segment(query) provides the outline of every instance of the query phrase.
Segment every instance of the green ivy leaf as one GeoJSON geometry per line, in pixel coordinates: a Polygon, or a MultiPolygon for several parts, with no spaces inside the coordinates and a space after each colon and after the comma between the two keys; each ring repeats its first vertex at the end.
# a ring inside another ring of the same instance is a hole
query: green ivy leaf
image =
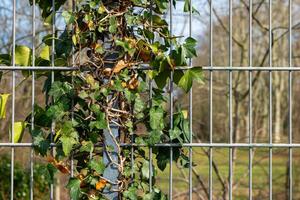
{"type": "Polygon", "coordinates": [[[165,20],[159,16],[155,15],[153,15],[152,18],[153,21],[152,21],[154,25],[159,26],[166,26],[169,24],[165,21],[167,20],[165,20]]]}
{"type": "Polygon", "coordinates": [[[139,95],[137,95],[135,100],[134,107],[134,112],[136,116],[137,114],[138,116],[138,119],[140,119],[144,116],[143,115],[142,112],[145,107],[145,103],[144,102],[139,95]],[[138,115],[139,114],[141,113],[142,115],[138,115]]]}
{"type": "Polygon", "coordinates": [[[154,130],[162,130],[164,127],[164,110],[162,108],[158,107],[159,108],[151,108],[149,112],[150,116],[150,127],[154,130]]]}
{"type": "Polygon", "coordinates": [[[190,11],[190,0],[185,0],[184,5],[184,12],[186,12],[190,11]]]}
{"type": "Polygon", "coordinates": [[[181,143],[183,143],[183,141],[181,137],[180,138],[181,134],[181,130],[179,128],[175,127],[175,128],[169,131],[170,135],[170,139],[172,140],[176,139],[181,143]]]}
{"type": "Polygon", "coordinates": [[[48,117],[54,120],[58,120],[58,121],[62,119],[66,114],[64,106],[62,103],[58,103],[58,104],[51,106],[49,108],[46,113],[46,117],[48,117]]]}
{"type": "Polygon", "coordinates": [[[149,133],[149,137],[147,141],[148,145],[152,146],[161,142],[161,136],[163,135],[162,131],[156,130],[154,130],[149,133]]]}
{"type": "Polygon", "coordinates": [[[82,144],[82,146],[80,148],[80,152],[87,152],[91,153],[94,149],[94,146],[92,142],[90,141],[85,141],[81,142],[82,144]]]}
{"type": "Polygon", "coordinates": [[[49,92],[49,95],[53,96],[54,100],[56,101],[62,97],[63,96],[68,95],[66,94],[71,94],[73,89],[71,85],[69,84],[70,83],[57,81],[53,83],[49,92]]]}
{"type": "Polygon", "coordinates": [[[124,51],[129,53],[129,55],[133,56],[136,50],[135,48],[132,48],[132,45],[131,47],[128,41],[124,41],[117,39],[116,41],[116,45],[119,46],[121,46],[124,50],[124,51]]]}
{"type": "Polygon", "coordinates": [[[187,58],[192,58],[197,56],[196,50],[197,40],[193,39],[195,38],[189,37],[185,40],[185,42],[182,46],[182,52],[185,56],[187,58]]]}
{"type": "Polygon", "coordinates": [[[99,175],[100,173],[100,175],[104,173],[105,167],[105,165],[102,160],[95,158],[91,160],[89,165],[91,168],[91,169],[95,170],[99,175]]]}
{"type": "Polygon", "coordinates": [[[71,151],[72,151],[72,149],[75,144],[77,144],[77,142],[74,138],[65,136],[62,136],[62,138],[61,136],[59,140],[62,142],[63,153],[64,151],[65,156],[69,156],[71,151]]]}
{"type": "Polygon", "coordinates": [[[106,129],[108,125],[106,119],[105,113],[104,113],[100,111],[97,113],[96,114],[96,121],[91,121],[89,124],[89,126],[91,130],[95,128],[100,130],[102,129],[106,129]]]}
{"type": "Polygon", "coordinates": [[[141,171],[142,173],[142,177],[146,180],[150,179],[149,178],[149,161],[148,160],[144,160],[141,171]]]}
{"type": "Polygon", "coordinates": [[[35,150],[41,154],[43,156],[45,156],[47,154],[47,150],[48,150],[50,146],[50,142],[46,139],[44,138],[44,134],[42,130],[36,129],[32,131],[31,130],[31,134],[33,138],[33,142],[35,150]]]}
{"type": "Polygon", "coordinates": [[[143,200],[167,200],[166,196],[161,192],[158,188],[154,187],[152,192],[151,193],[147,193],[147,194],[143,196],[143,200]]]}
{"type": "Polygon", "coordinates": [[[117,31],[117,21],[115,16],[111,16],[113,17],[110,17],[109,22],[109,32],[112,33],[116,33],[117,31]]]}
{"type": "Polygon", "coordinates": [[[70,196],[72,200],[79,200],[80,194],[81,193],[80,186],[81,181],[79,179],[75,178],[70,178],[70,179],[66,187],[70,190],[70,196]]]}
{"type": "Polygon", "coordinates": [[[62,15],[64,18],[67,25],[74,23],[75,19],[75,18],[72,13],[67,11],[63,11],[62,15]]]}
{"type": "Polygon", "coordinates": [[[162,89],[166,86],[170,73],[169,71],[165,70],[161,72],[156,76],[155,77],[155,81],[157,85],[160,89],[162,89]]]}
{"type": "Polygon", "coordinates": [[[8,54],[0,54],[0,64],[7,65],[7,66],[11,64],[11,56],[8,54]]]}
{"type": "Polygon", "coordinates": [[[137,197],[137,188],[135,186],[131,186],[127,189],[129,190],[124,191],[124,198],[127,199],[131,200],[135,200],[139,199],[137,197]]]}
{"type": "Polygon", "coordinates": [[[156,157],[157,162],[157,166],[161,171],[165,171],[164,170],[169,162],[170,159],[169,156],[170,153],[168,148],[160,147],[162,148],[158,148],[158,153],[156,157]]]}
{"type": "Polygon", "coordinates": [[[198,68],[194,68],[186,71],[180,80],[178,84],[178,86],[182,88],[185,92],[189,92],[193,84],[193,81],[201,82],[203,79],[202,69],[198,68]]]}

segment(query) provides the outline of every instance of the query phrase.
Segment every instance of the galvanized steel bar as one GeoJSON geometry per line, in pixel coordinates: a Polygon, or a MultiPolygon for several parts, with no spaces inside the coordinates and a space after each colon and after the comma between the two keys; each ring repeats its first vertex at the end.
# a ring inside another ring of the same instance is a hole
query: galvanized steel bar
{"type": "MultiPolygon", "coordinates": [[[[249,71],[248,90],[249,88],[249,99],[248,118],[248,141],[250,145],[253,141],[252,126],[253,128],[252,121],[252,108],[253,104],[252,99],[252,82],[253,76],[252,71],[249,71]]],[[[249,67],[253,66],[252,65],[253,59],[252,61],[253,52],[253,48],[252,41],[253,43],[252,32],[252,26],[253,4],[252,0],[249,0],[249,67]]],[[[253,162],[252,164],[253,156],[253,150],[250,146],[249,151],[249,164],[248,168],[249,172],[249,200],[252,200],[252,172],[253,162]]]]}
{"type": "MultiPolygon", "coordinates": [[[[189,92],[189,142],[192,143],[193,141],[193,122],[192,124],[193,118],[193,88],[191,88],[189,92]]],[[[191,146],[189,149],[189,190],[189,200],[192,200],[193,198],[193,150],[191,146]]],[[[189,0],[190,5],[189,10],[189,37],[192,37],[192,23],[193,1],[191,0],[189,0]]],[[[189,66],[192,66],[192,59],[189,59],[189,66]]]]}
{"type": "MultiPolygon", "coordinates": [[[[73,152],[71,155],[71,161],[70,166],[71,164],[71,170],[70,168],[71,173],[70,176],[73,177],[74,177],[74,161],[73,152]]],[[[75,67],[75,50],[73,42],[72,45],[72,67],[75,67]]],[[[74,121],[74,98],[72,98],[71,105],[72,110],[71,113],[71,119],[73,123],[74,121]]],[[[72,12],[74,13],[76,8],[75,5],[75,0],[72,0],[71,2],[72,12]]],[[[73,36],[75,33],[75,28],[73,24],[72,26],[72,30],[71,31],[73,36]]],[[[72,85],[74,88],[74,78],[72,73],[72,85]]]]}
{"type": "MultiPolygon", "coordinates": [[[[15,75],[16,75],[14,70],[12,73],[12,106],[11,131],[11,143],[14,144],[14,133],[15,111],[15,75]]],[[[13,0],[13,25],[12,29],[13,33],[12,60],[12,65],[14,68],[16,64],[15,60],[16,50],[16,0],[13,0]]],[[[11,184],[10,193],[10,199],[13,200],[14,198],[14,157],[15,151],[13,146],[11,149],[11,164],[10,168],[11,174],[10,180],[11,184]]]]}
{"type": "MultiPolygon", "coordinates": [[[[269,72],[269,140],[270,146],[273,142],[273,136],[272,138],[273,130],[273,125],[272,121],[273,115],[272,109],[273,111],[272,105],[273,107],[272,92],[273,88],[272,81],[272,64],[273,66],[272,59],[273,59],[272,54],[273,39],[272,24],[272,0],[269,0],[269,67],[271,68],[269,72]]],[[[272,148],[273,147],[269,148],[269,199],[272,200],[272,162],[273,152],[272,148]]]]}
{"type": "MultiPolygon", "coordinates": [[[[227,143],[182,143],[184,144],[176,143],[163,143],[159,144],[155,144],[151,146],[154,147],[195,147],[200,148],[198,147],[211,148],[262,148],[300,148],[300,143],[291,143],[293,144],[285,143],[271,143],[273,144],[267,143],[251,143],[253,144],[245,143],[235,143],[231,144],[227,143]]],[[[32,147],[36,146],[32,143],[15,143],[13,144],[10,142],[6,143],[0,143],[0,147],[12,147],[17,148],[28,147],[32,147]]],[[[121,143],[120,146],[123,147],[132,147],[130,146],[139,147],[148,147],[148,145],[139,144],[121,143]]],[[[54,147],[58,146],[54,142],[49,146],[54,147]]],[[[94,145],[97,146],[104,146],[102,145],[94,145]]]]}
{"type": "MultiPolygon", "coordinates": [[[[213,72],[211,69],[209,72],[209,143],[212,144],[213,142],[213,72]]],[[[213,23],[212,19],[213,9],[213,0],[210,0],[210,10],[209,15],[210,15],[209,19],[210,23],[210,42],[209,47],[210,45],[210,51],[209,60],[210,66],[213,66],[213,23]]],[[[212,172],[213,166],[213,150],[211,146],[209,149],[209,199],[212,200],[213,198],[213,176],[212,172]]]]}
{"type": "MultiPolygon", "coordinates": [[[[232,71],[229,71],[229,116],[229,144],[233,144],[233,135],[232,108],[232,96],[233,78],[232,71]]],[[[233,33],[232,26],[232,9],[232,0],[229,0],[229,67],[232,67],[232,53],[233,55],[232,47],[233,49],[232,42],[233,33]]],[[[229,150],[229,183],[228,188],[229,186],[229,191],[228,196],[229,194],[229,200],[232,200],[233,186],[233,147],[230,147],[229,150]]]]}
{"type": "MultiPolygon", "coordinates": [[[[173,83],[174,73],[175,72],[171,71],[169,85],[169,89],[170,107],[170,128],[172,131],[173,127],[173,103],[174,98],[173,93],[173,83]]],[[[169,170],[169,199],[172,200],[173,198],[173,159],[173,147],[170,147],[170,160],[169,165],[170,163],[169,170]]],[[[169,11],[170,29],[170,35],[172,38],[173,34],[173,4],[171,0],[169,2],[169,11]]],[[[172,42],[171,45],[170,49],[172,50],[172,42]]]]}
{"type": "MultiPolygon", "coordinates": [[[[239,71],[267,71],[265,72],[274,71],[288,72],[291,71],[300,71],[300,67],[294,67],[296,66],[288,67],[283,66],[275,67],[265,67],[251,66],[247,67],[239,66],[231,66],[233,67],[227,66],[177,66],[175,70],[187,70],[195,68],[199,68],[203,70],[204,71],[232,71],[230,72],[239,71]]],[[[47,66],[35,66],[37,67],[29,66],[25,67],[15,66],[16,67],[10,66],[0,66],[0,70],[7,71],[76,71],[80,70],[84,71],[88,71],[90,69],[85,68],[81,68],[76,66],[75,67],[69,66],[53,66],[55,67],[47,66]]],[[[148,64],[144,64],[139,67],[133,67],[130,69],[135,70],[152,70],[152,69],[148,64]]]]}
{"type": "MultiPolygon", "coordinates": [[[[149,147],[149,191],[152,192],[152,188],[153,182],[152,184],[153,168],[153,160],[152,155],[153,157],[153,151],[152,147],[149,147]]],[[[149,105],[151,108],[152,103],[153,91],[153,79],[149,80],[149,105]]],[[[153,32],[153,0],[150,0],[150,17],[151,15],[150,24],[150,31],[153,32]]],[[[151,40],[151,43],[153,43],[153,40],[151,40]]]]}
{"type": "MultiPolygon", "coordinates": [[[[56,15],[55,0],[52,0],[52,24],[52,38],[55,38],[55,35],[56,15]]],[[[51,66],[54,67],[55,65],[55,41],[56,40],[52,39],[51,57],[51,66]]],[[[51,126],[51,130],[50,139],[51,143],[53,142],[55,131],[55,122],[52,122],[51,126]]],[[[54,200],[54,185],[52,182],[50,185],[50,200],[54,200]]],[[[54,70],[53,72],[52,70],[51,75],[51,84],[53,84],[55,80],[54,70]]],[[[55,151],[53,147],[51,147],[50,155],[53,157],[54,155],[54,151],[55,151]]],[[[52,100],[53,102],[53,99],[52,100]]]]}
{"type": "MultiPolygon", "coordinates": [[[[288,71],[289,75],[288,92],[288,96],[289,118],[289,129],[288,138],[289,144],[293,144],[293,121],[292,123],[293,117],[293,85],[292,87],[293,79],[293,75],[291,71],[288,71]]],[[[293,153],[293,149],[289,147],[289,166],[288,171],[289,169],[288,186],[289,186],[288,191],[288,198],[291,200],[293,199],[293,153]]],[[[289,20],[289,35],[288,39],[289,43],[289,51],[288,49],[289,57],[289,67],[292,67],[292,53],[293,55],[292,46],[292,0],[289,0],[288,12],[289,20]]]]}
{"type": "Polygon", "coordinates": [[[47,66],[14,66],[0,66],[0,70],[7,71],[72,71],[79,70],[79,68],[75,67],[67,67],[59,66],[55,67],[47,66]]]}
{"type": "MultiPolygon", "coordinates": [[[[32,3],[32,65],[34,68],[35,64],[35,51],[36,29],[36,25],[35,20],[36,16],[35,7],[35,0],[33,0],[32,3]]],[[[34,125],[35,121],[34,114],[35,96],[35,71],[32,71],[32,80],[31,85],[32,89],[31,98],[31,114],[32,112],[31,119],[31,131],[35,130],[34,129],[34,125]]],[[[33,200],[34,192],[33,190],[34,186],[34,151],[32,147],[30,150],[30,200],[33,200]]],[[[33,142],[33,137],[32,140],[33,142]]]]}

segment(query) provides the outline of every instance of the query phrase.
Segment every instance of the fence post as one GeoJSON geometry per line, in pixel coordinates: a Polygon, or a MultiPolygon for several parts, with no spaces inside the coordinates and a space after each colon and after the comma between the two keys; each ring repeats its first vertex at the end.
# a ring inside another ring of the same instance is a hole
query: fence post
{"type": "MultiPolygon", "coordinates": [[[[107,150],[104,151],[103,160],[104,158],[104,164],[108,166],[107,167],[104,172],[104,178],[105,178],[115,183],[117,183],[119,175],[119,173],[118,166],[112,164],[110,160],[111,157],[114,162],[119,163],[118,153],[119,153],[118,147],[114,140],[118,140],[119,134],[119,130],[117,126],[110,124],[111,134],[109,130],[104,130],[104,136],[105,140],[104,142],[105,146],[107,146],[112,147],[112,151],[110,152],[110,158],[108,155],[107,150]]],[[[112,187],[106,187],[103,192],[106,198],[110,199],[111,200],[118,200],[118,185],[112,185],[112,187]]]]}
{"type": "MultiPolygon", "coordinates": [[[[119,127],[112,123],[109,123],[109,129],[111,130],[106,129],[103,131],[104,141],[104,149],[103,158],[104,163],[107,167],[104,171],[103,177],[109,180],[114,183],[118,182],[119,175],[119,171],[118,166],[117,166],[111,162],[118,163],[119,163],[119,159],[118,155],[120,152],[119,153],[119,148],[116,143],[117,142],[114,142],[119,140],[119,127]],[[108,151],[105,147],[109,147],[111,148],[108,155],[108,151]]],[[[105,187],[103,191],[104,196],[108,199],[113,200],[118,200],[119,194],[117,190],[119,189],[117,184],[116,184],[109,187],[105,187]]],[[[108,59],[114,60],[116,61],[118,57],[118,53],[112,53],[112,54],[108,56],[108,59]]],[[[108,64],[104,67],[113,68],[114,64],[108,64]]],[[[118,108],[118,101],[116,101],[112,107],[117,108],[118,108]]],[[[111,45],[107,44],[105,46],[106,49],[111,49],[112,47],[111,45]]],[[[106,83],[110,80],[106,79],[103,81],[106,83]]],[[[111,99],[113,95],[109,95],[109,99],[111,99]]],[[[116,120],[118,119],[114,119],[112,120],[116,120]]]]}

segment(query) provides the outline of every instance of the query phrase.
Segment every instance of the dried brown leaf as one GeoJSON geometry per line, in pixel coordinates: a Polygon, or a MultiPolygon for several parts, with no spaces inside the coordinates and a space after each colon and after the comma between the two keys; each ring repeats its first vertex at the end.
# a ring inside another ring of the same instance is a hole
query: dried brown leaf
{"type": "Polygon", "coordinates": [[[124,60],[122,60],[118,61],[118,62],[114,68],[113,71],[115,73],[119,73],[120,71],[128,66],[128,64],[126,64],[124,60]]]}

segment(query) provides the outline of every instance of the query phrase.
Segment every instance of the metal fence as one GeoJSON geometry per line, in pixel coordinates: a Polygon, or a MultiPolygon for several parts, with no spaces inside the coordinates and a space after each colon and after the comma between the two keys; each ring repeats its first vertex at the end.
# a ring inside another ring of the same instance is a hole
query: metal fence
{"type": "MultiPolygon", "coordinates": [[[[300,70],[300,68],[293,66],[292,59],[292,44],[293,40],[292,33],[292,1],[288,0],[288,14],[289,18],[288,35],[288,41],[289,62],[288,66],[272,67],[272,50],[269,53],[269,62],[267,67],[253,66],[252,56],[253,54],[253,26],[253,20],[252,16],[253,10],[253,1],[249,0],[249,33],[249,58],[247,67],[241,66],[233,66],[233,39],[232,35],[233,31],[233,0],[227,0],[229,8],[228,23],[228,42],[229,52],[228,63],[224,63],[224,66],[214,66],[213,44],[214,40],[213,35],[213,8],[218,1],[210,0],[209,5],[210,38],[209,45],[209,66],[203,66],[202,69],[208,73],[209,97],[209,142],[203,143],[194,143],[192,134],[190,137],[190,143],[186,143],[181,145],[189,149],[189,161],[190,159],[188,180],[189,184],[189,199],[193,199],[193,174],[192,170],[193,152],[194,148],[207,148],[209,161],[208,164],[208,187],[209,199],[213,199],[213,192],[214,188],[213,177],[213,150],[217,148],[224,148],[228,149],[229,160],[228,199],[233,199],[233,148],[243,148],[248,150],[248,199],[253,199],[253,148],[267,148],[269,161],[268,171],[269,177],[269,199],[272,199],[273,189],[272,165],[273,153],[273,148],[283,148],[288,149],[289,170],[288,179],[288,199],[293,199],[293,148],[300,148],[300,143],[293,143],[292,119],[293,107],[293,94],[292,87],[293,73],[300,70]],[[269,103],[268,113],[269,125],[268,133],[269,143],[255,143],[253,140],[253,132],[252,91],[253,73],[258,71],[263,71],[269,74],[269,93],[265,95],[269,103]],[[272,127],[273,108],[272,77],[272,72],[284,72],[288,73],[288,106],[289,110],[288,121],[288,143],[274,143],[272,138],[273,134],[272,127]],[[248,136],[248,142],[238,143],[233,143],[233,95],[232,91],[233,83],[233,73],[237,71],[243,71],[248,73],[249,103],[248,107],[249,111],[248,119],[249,123],[247,132],[248,136]],[[228,101],[223,103],[228,103],[229,135],[229,143],[217,143],[213,141],[213,114],[214,107],[213,92],[214,88],[213,81],[213,74],[221,71],[228,73],[228,101]]],[[[32,89],[31,94],[32,100],[32,112],[34,109],[36,90],[35,92],[36,76],[35,72],[43,70],[52,71],[52,80],[55,81],[54,70],[60,70],[65,71],[77,69],[73,67],[65,67],[55,66],[54,61],[54,48],[52,48],[52,66],[35,66],[34,55],[32,62],[32,66],[24,67],[16,66],[15,59],[12,59],[12,66],[0,66],[0,70],[7,71],[12,71],[12,85],[11,89],[12,93],[12,105],[11,109],[12,115],[11,119],[12,123],[12,127],[11,138],[14,138],[15,107],[16,89],[16,71],[32,71],[32,89]]],[[[0,143],[0,147],[11,148],[11,186],[10,197],[14,200],[14,161],[16,148],[31,148],[30,161],[31,182],[30,185],[30,199],[33,199],[33,169],[33,159],[34,155],[32,143],[14,143],[13,140],[8,143],[0,143]]],[[[173,147],[180,146],[180,144],[158,144],[155,146],[166,147],[170,149],[169,179],[168,194],[169,199],[173,198],[173,147]]],[[[16,36],[16,0],[12,0],[13,4],[13,25],[12,32],[13,36],[12,51],[12,57],[15,58],[16,36]]],[[[169,85],[170,109],[170,122],[173,122],[174,93],[173,78],[173,74],[169,85]]],[[[269,20],[269,25],[268,29],[269,35],[269,50],[272,49],[272,8],[273,2],[269,0],[269,13],[267,13],[269,20]]],[[[192,132],[193,112],[193,92],[189,92],[189,119],[191,132],[192,132]]],[[[36,35],[36,29],[35,25],[36,15],[36,10],[34,5],[32,9],[32,39],[34,42],[36,35]]],[[[193,14],[191,10],[188,16],[189,37],[193,35],[193,14]]],[[[172,3],[170,3],[169,19],[170,31],[174,30],[173,9],[172,3]]],[[[153,173],[152,164],[152,149],[150,146],[149,151],[150,164],[149,162],[150,174],[153,173]]],[[[51,192],[50,199],[54,199],[54,187],[52,184],[49,192],[51,192]]],[[[52,25],[52,31],[53,37],[55,37],[56,27],[52,25]]],[[[186,69],[193,67],[193,63],[191,59],[186,69]]],[[[35,47],[33,44],[31,52],[35,55],[35,47]]],[[[150,175],[150,185],[153,185],[152,180],[150,175]]],[[[191,5],[193,5],[192,0],[189,0],[191,5]]],[[[52,0],[53,6],[56,0],[52,0]]],[[[52,46],[56,45],[52,40],[52,46]]],[[[54,143],[51,148],[55,148],[54,143]]],[[[123,144],[123,146],[128,146],[128,144],[123,144]]],[[[34,128],[34,122],[31,127],[34,128]]],[[[53,19],[55,22],[55,15],[53,19]]]]}

